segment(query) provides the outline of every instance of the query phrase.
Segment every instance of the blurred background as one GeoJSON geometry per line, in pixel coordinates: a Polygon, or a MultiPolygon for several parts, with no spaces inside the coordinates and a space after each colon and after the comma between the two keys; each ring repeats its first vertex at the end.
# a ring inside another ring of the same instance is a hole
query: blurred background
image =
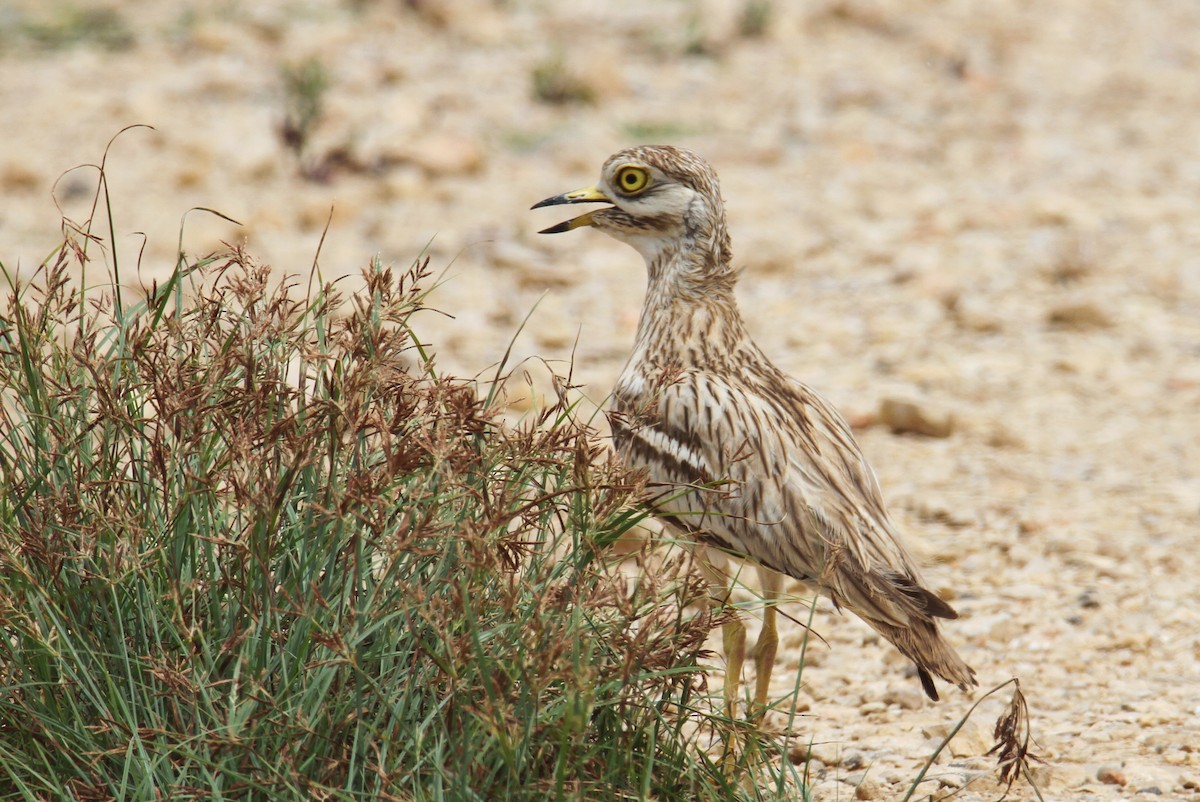
{"type": "MultiPolygon", "coordinates": [[[[527,211],[541,198],[593,183],[607,155],[633,143],[670,143],[696,149],[720,172],[742,281],[738,294],[760,344],[781,366],[827,395],[855,424],[900,522],[963,618],[950,629],[987,687],[1016,673],[1026,683],[1053,793],[1086,787],[1103,799],[1144,789],[1195,794],[1200,787],[1200,595],[1191,569],[1200,554],[1200,6],[1194,0],[1114,1],[752,0],[390,0],[275,0],[200,2],[5,0],[0,18],[0,263],[28,277],[61,238],[60,213],[80,223],[93,205],[96,171],[107,142],[129,124],[107,155],[116,239],[123,283],[135,287],[170,274],[186,210],[210,206],[243,225],[193,212],[182,229],[184,250],[199,255],[239,241],[277,272],[307,275],[318,253],[322,277],[354,276],[374,255],[401,268],[426,252],[441,279],[422,329],[446,371],[486,376],[514,339],[513,411],[535,404],[520,386],[526,368],[536,392],[549,388],[536,354],[576,380],[591,404],[602,405],[632,341],[645,276],[635,252],[590,230],[540,238],[535,231],[564,219],[562,209],[527,211]]],[[[873,664],[891,660],[864,629],[843,618],[820,627],[835,646],[812,666],[814,737],[838,744],[867,738],[872,764],[902,777],[931,735],[921,722],[945,719],[905,696],[878,708],[894,673],[873,664]]]]}

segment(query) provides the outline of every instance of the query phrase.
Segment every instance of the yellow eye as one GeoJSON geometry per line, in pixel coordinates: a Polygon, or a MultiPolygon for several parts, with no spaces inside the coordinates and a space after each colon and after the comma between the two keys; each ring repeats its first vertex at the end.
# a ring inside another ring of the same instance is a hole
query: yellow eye
{"type": "Polygon", "coordinates": [[[634,195],[642,191],[647,186],[649,179],[648,173],[645,169],[634,166],[624,166],[617,172],[616,183],[619,190],[625,194],[634,195]]]}

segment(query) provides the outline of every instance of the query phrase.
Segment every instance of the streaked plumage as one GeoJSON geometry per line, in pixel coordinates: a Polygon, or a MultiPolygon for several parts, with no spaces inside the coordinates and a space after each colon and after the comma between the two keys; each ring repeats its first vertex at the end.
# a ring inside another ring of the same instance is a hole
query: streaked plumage
{"type": "MultiPolygon", "coordinates": [[[[628,464],[645,467],[662,491],[654,502],[660,516],[698,541],[751,559],[766,568],[811,583],[829,595],[837,607],[851,609],[915,663],[926,694],[937,700],[932,674],[965,690],[975,684],[974,673],[940,634],[936,619],[957,617],[955,611],[927,587],[888,514],[875,477],[841,415],[812,390],[782,373],[753,343],[735,301],[730,242],[717,177],[709,165],[690,151],[664,146],[628,148],[607,159],[597,186],[549,198],[536,206],[590,202],[611,204],[545,230],[550,233],[591,225],[635,247],[646,260],[649,281],[633,351],[617,383],[610,419],[618,452],[628,464]]],[[[758,648],[759,674],[757,701],[764,704],[776,640],[773,611],[770,607],[758,648]]],[[[745,634],[736,628],[725,632],[730,671],[739,674],[745,634]]],[[[767,574],[768,595],[778,596],[779,580],[767,574]]],[[[726,694],[737,689],[727,675],[726,694]]]]}

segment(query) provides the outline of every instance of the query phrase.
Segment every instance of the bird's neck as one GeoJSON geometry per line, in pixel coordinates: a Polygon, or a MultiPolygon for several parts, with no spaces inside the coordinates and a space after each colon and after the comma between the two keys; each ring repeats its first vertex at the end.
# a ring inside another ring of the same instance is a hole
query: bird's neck
{"type": "Polygon", "coordinates": [[[715,362],[736,354],[751,342],[735,298],[734,287],[736,276],[725,257],[727,250],[721,253],[721,258],[697,248],[665,249],[653,258],[647,255],[648,286],[639,322],[634,354],[635,359],[653,367],[712,368],[715,362]]]}

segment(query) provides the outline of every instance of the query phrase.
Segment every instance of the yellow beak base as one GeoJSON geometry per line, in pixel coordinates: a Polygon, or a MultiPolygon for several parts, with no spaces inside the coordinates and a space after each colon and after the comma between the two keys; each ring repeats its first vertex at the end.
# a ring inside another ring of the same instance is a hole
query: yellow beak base
{"type": "MultiPolygon", "coordinates": [[[[550,197],[535,204],[530,208],[534,209],[548,206],[581,203],[604,202],[611,202],[609,198],[597,188],[592,186],[550,197]]],[[[582,227],[593,225],[592,212],[588,212],[572,219],[540,231],[542,234],[560,233],[582,227]]]]}

